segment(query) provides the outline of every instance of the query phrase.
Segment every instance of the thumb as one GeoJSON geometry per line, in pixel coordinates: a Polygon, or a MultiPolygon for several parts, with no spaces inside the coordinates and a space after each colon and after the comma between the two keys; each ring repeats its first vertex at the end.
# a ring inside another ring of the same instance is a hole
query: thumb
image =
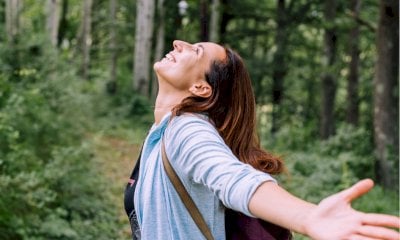
{"type": "Polygon", "coordinates": [[[350,203],[351,202],[357,198],[360,197],[370,191],[374,185],[374,182],[370,179],[363,179],[365,180],[361,180],[349,188],[346,189],[340,192],[339,191],[339,195],[345,199],[346,201],[350,203]]]}

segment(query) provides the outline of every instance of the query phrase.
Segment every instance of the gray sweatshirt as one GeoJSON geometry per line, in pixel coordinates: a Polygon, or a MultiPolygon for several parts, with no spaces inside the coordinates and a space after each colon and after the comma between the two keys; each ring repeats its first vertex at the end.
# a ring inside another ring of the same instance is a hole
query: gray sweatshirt
{"type": "Polygon", "coordinates": [[[224,216],[224,206],[237,210],[251,216],[248,208],[249,200],[259,185],[266,181],[275,181],[270,175],[257,170],[247,164],[242,163],[236,158],[212,124],[202,115],[186,114],[173,118],[168,125],[171,114],[167,114],[158,125],[153,125],[145,141],[141,159],[141,163],[134,201],[142,238],[144,240],[161,240],[166,239],[173,240],[204,239],[179,197],[163,168],[161,153],[161,141],[164,135],[166,152],[171,164],[202,214],[215,239],[225,239],[224,216]]]}

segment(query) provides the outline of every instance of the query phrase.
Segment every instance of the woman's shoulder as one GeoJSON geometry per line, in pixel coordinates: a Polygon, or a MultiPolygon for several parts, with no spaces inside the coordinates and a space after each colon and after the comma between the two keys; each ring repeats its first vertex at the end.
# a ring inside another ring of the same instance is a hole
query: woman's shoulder
{"type": "Polygon", "coordinates": [[[166,131],[167,135],[172,133],[175,134],[180,134],[178,133],[186,134],[204,132],[208,132],[217,133],[217,132],[214,126],[210,121],[207,115],[203,114],[195,113],[184,113],[178,116],[171,116],[170,122],[167,127],[166,131]]]}
{"type": "Polygon", "coordinates": [[[171,123],[170,121],[171,126],[175,125],[177,126],[182,125],[193,124],[198,125],[196,124],[203,125],[214,127],[213,126],[208,117],[206,114],[196,113],[183,113],[183,114],[176,116],[172,116],[171,119],[171,123]]]}

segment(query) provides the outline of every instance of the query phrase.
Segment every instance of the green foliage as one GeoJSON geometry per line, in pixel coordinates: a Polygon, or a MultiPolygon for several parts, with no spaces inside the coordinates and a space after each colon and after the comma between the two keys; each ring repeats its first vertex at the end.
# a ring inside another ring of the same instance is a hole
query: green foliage
{"type": "Polygon", "coordinates": [[[399,207],[399,196],[398,192],[383,189],[381,186],[375,186],[367,195],[361,198],[355,202],[353,206],[355,209],[359,209],[365,211],[372,212],[385,213],[400,216],[399,207]]]}
{"type": "Polygon", "coordinates": [[[349,162],[349,166],[358,178],[374,177],[374,159],[372,139],[370,133],[363,128],[356,128],[350,125],[344,124],[337,130],[336,135],[330,138],[326,141],[320,142],[320,152],[325,155],[334,156],[339,156],[342,154],[348,153],[352,160],[349,162]]]}
{"type": "MultiPolygon", "coordinates": [[[[282,128],[274,137],[265,138],[265,146],[278,152],[283,153],[288,170],[288,174],[284,174],[279,177],[281,184],[285,186],[289,191],[302,198],[312,202],[317,203],[323,198],[334,193],[350,186],[360,179],[369,178],[374,179],[374,160],[370,132],[363,128],[357,128],[343,123],[338,129],[336,135],[325,141],[316,141],[310,134],[309,128],[297,126],[287,127],[282,128]]],[[[383,190],[380,186],[376,186],[370,193],[355,202],[354,207],[363,211],[388,213],[397,215],[399,214],[398,195],[398,191],[383,190]]]]}
{"type": "Polygon", "coordinates": [[[335,158],[321,155],[316,153],[306,152],[294,152],[288,155],[286,162],[288,163],[289,174],[288,178],[283,181],[284,185],[288,187],[289,190],[302,198],[316,203],[323,198],[346,187],[349,187],[351,183],[354,183],[357,179],[349,167],[349,163],[351,160],[351,155],[343,154],[335,158]]]}
{"type": "MultiPolygon", "coordinates": [[[[100,172],[92,160],[93,156],[90,145],[84,139],[85,132],[88,128],[88,122],[93,119],[90,87],[79,78],[71,66],[56,59],[52,52],[43,49],[39,38],[37,48],[33,53],[31,42],[27,45],[20,44],[18,55],[2,58],[4,71],[0,76],[0,224],[0,239],[109,239],[114,237],[118,228],[116,215],[112,211],[110,198],[107,194],[105,178],[99,178],[100,172]],[[12,60],[16,60],[20,63],[16,65],[12,60]]],[[[1,45],[0,52],[10,52],[1,45]]]]}
{"type": "MultiPolygon", "coordinates": [[[[58,49],[52,47],[47,40],[45,1],[26,0],[19,12],[20,32],[14,44],[7,43],[5,23],[5,2],[0,3],[0,239],[115,239],[119,228],[118,213],[112,210],[110,187],[98,167],[90,138],[90,134],[113,136],[140,144],[152,122],[153,105],[150,100],[132,91],[132,75],[136,5],[135,1],[118,1],[116,19],[117,87],[114,95],[106,94],[110,66],[109,27],[109,1],[100,0],[93,4],[90,81],[83,81],[79,76],[81,56],[79,47],[83,1],[69,0],[65,25],[60,26],[59,32],[61,43],[58,49]]],[[[290,174],[281,176],[282,184],[295,194],[316,203],[324,197],[349,186],[359,179],[367,177],[374,178],[374,157],[372,139],[372,97],[374,66],[376,60],[375,37],[376,33],[364,25],[360,26],[359,100],[360,120],[357,128],[344,124],[347,102],[346,80],[349,73],[349,29],[357,22],[347,14],[349,2],[338,0],[338,17],[328,24],[323,18],[323,1],[310,1],[302,0],[286,2],[284,15],[286,48],[282,51],[285,61],[277,66],[274,60],[278,44],[276,37],[277,25],[276,2],[249,0],[243,1],[224,1],[220,10],[224,10],[221,27],[225,27],[221,42],[239,52],[248,66],[261,112],[260,119],[261,140],[267,148],[284,155],[290,174]],[[325,70],[322,65],[323,47],[323,29],[327,26],[335,26],[337,31],[337,63],[333,68],[337,81],[335,112],[337,123],[336,135],[325,141],[318,141],[321,72],[325,70]],[[275,135],[270,135],[273,72],[285,70],[287,74],[282,78],[284,89],[280,110],[280,129],[275,135]]],[[[178,14],[177,1],[165,1],[166,52],[172,48],[171,43],[176,38],[197,43],[200,34],[199,1],[189,0],[188,14],[184,18],[178,14]]],[[[377,186],[371,193],[355,202],[355,207],[365,211],[384,212],[398,215],[398,189],[392,192],[377,186]]],[[[368,24],[375,26],[378,18],[378,2],[367,0],[361,7],[360,17],[368,24]]],[[[391,147],[388,153],[395,169],[398,169],[398,154],[391,147]]]]}

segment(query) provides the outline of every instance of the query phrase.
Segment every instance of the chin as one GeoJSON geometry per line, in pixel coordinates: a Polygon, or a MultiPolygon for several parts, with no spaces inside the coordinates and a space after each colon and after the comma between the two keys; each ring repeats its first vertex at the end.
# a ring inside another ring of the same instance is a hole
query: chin
{"type": "Polygon", "coordinates": [[[155,71],[161,71],[161,69],[168,69],[168,65],[164,62],[162,61],[158,61],[154,63],[153,68],[155,71]]]}
{"type": "Polygon", "coordinates": [[[155,62],[153,65],[153,70],[156,71],[157,71],[158,67],[159,69],[160,62],[158,61],[159,62],[155,62]]]}

